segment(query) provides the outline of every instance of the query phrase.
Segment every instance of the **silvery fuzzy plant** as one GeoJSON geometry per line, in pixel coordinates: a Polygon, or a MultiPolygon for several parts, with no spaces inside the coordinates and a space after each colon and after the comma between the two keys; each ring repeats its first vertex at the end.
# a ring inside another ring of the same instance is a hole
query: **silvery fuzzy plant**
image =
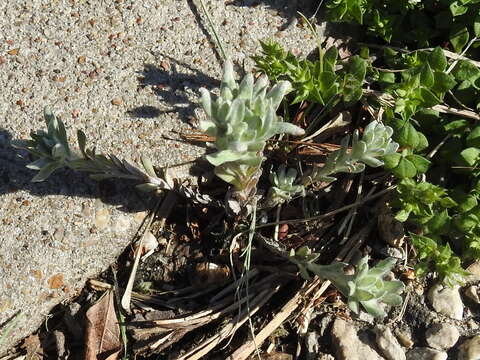
{"type": "Polygon", "coordinates": [[[295,182],[297,175],[297,171],[292,168],[287,169],[285,165],[281,165],[277,172],[271,171],[269,175],[269,178],[272,185],[269,190],[266,202],[264,207],[273,207],[290,201],[294,197],[298,195],[301,196],[305,196],[305,189],[303,185],[296,185],[295,182]]]}
{"type": "Polygon", "coordinates": [[[349,264],[338,262],[328,265],[321,265],[314,263],[320,254],[311,253],[309,247],[303,247],[295,251],[292,249],[290,255],[290,260],[298,266],[301,274],[306,279],[310,278],[310,272],[324,279],[328,279],[347,299],[348,305],[351,310],[358,314],[360,309],[360,305],[371,315],[378,318],[382,318],[386,316],[384,305],[397,306],[402,305],[402,297],[399,295],[404,291],[405,287],[401,281],[397,280],[384,280],[384,277],[389,273],[397,260],[393,258],[389,258],[379,261],[374,267],[370,268],[368,264],[368,256],[364,257],[357,263],[354,275],[345,275],[344,268],[349,264]]]}
{"type": "Polygon", "coordinates": [[[393,129],[377,121],[373,121],[365,127],[361,140],[358,130],[354,131],[351,150],[348,148],[350,136],[344,137],[341,142],[340,149],[330,154],[327,158],[324,167],[314,167],[311,172],[302,178],[302,184],[307,185],[316,182],[324,182],[329,183],[337,179],[331,175],[338,173],[359,173],[363,171],[366,165],[373,167],[378,167],[383,165],[382,157],[396,152],[399,146],[396,142],[392,141],[391,137],[393,133],[393,129]]]}
{"type": "Polygon", "coordinates": [[[139,183],[136,187],[140,190],[148,192],[152,191],[171,190],[176,191],[195,202],[205,204],[210,203],[211,199],[207,196],[197,193],[193,190],[175,183],[165,172],[162,177],[158,176],[150,160],[142,156],[142,167],[125,160],[121,160],[114,155],[106,155],[96,154],[95,149],[86,149],[86,135],[79,129],[77,136],[80,153],[72,151],[68,143],[65,126],[61,120],[54,116],[50,110],[46,107],[44,115],[48,131],[41,130],[31,133],[31,140],[19,140],[12,142],[13,146],[26,150],[37,159],[33,162],[27,165],[28,168],[39,171],[31,181],[39,182],[45,180],[56,170],[63,167],[67,167],[77,171],[88,172],[93,179],[98,180],[109,178],[115,178],[130,179],[139,183]]]}
{"type": "Polygon", "coordinates": [[[207,155],[206,159],[215,167],[214,173],[223,180],[233,185],[233,189],[226,195],[230,210],[237,213],[246,208],[256,192],[256,186],[261,173],[261,165],[264,159],[263,152],[267,140],[278,134],[289,134],[297,136],[304,134],[304,130],[292,124],[282,121],[281,117],[277,116],[276,112],[283,98],[290,90],[291,86],[289,82],[283,80],[269,89],[269,82],[266,76],[262,76],[255,82],[252,74],[247,74],[239,84],[234,79],[233,65],[228,59],[225,63],[219,96],[212,98],[211,94],[205,89],[200,89],[201,95],[201,102],[208,119],[200,122],[200,128],[208,134],[216,138],[214,145],[218,152],[207,155]]]}

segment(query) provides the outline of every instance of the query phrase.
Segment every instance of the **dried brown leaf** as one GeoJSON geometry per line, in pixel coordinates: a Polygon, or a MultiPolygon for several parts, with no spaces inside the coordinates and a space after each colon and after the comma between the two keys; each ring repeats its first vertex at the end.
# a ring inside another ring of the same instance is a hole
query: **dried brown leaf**
{"type": "Polygon", "coordinates": [[[100,301],[93,305],[86,313],[85,360],[115,360],[119,358],[122,347],[120,336],[120,329],[116,315],[114,305],[114,295],[112,291],[108,291],[106,295],[102,297],[100,301]]]}

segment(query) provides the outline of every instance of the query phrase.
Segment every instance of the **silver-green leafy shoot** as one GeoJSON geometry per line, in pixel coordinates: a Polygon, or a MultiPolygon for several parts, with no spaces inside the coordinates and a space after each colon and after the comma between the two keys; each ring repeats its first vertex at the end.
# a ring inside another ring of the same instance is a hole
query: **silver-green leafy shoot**
{"type": "Polygon", "coordinates": [[[208,134],[216,138],[214,145],[218,151],[205,157],[215,168],[215,174],[228,183],[232,184],[237,199],[241,202],[248,202],[251,197],[255,195],[257,182],[261,174],[261,165],[264,159],[263,152],[267,140],[278,134],[289,134],[297,136],[304,134],[304,130],[290,123],[283,122],[276,112],[284,96],[290,91],[291,85],[286,81],[281,81],[269,89],[269,82],[266,76],[262,76],[255,82],[252,74],[247,74],[239,84],[234,79],[233,65],[230,61],[226,61],[220,89],[220,95],[212,99],[210,92],[205,89],[201,89],[201,102],[208,119],[200,122],[200,128],[208,134]]]}
{"type": "Polygon", "coordinates": [[[300,273],[306,280],[310,278],[309,272],[329,280],[347,299],[348,305],[353,312],[358,313],[360,309],[360,305],[370,314],[375,317],[382,318],[386,316],[384,304],[392,306],[398,306],[402,304],[402,298],[400,295],[403,291],[405,287],[401,281],[397,280],[384,280],[384,278],[392,269],[396,262],[395,258],[388,258],[378,262],[374,267],[369,268],[368,261],[368,257],[363,257],[356,266],[356,270],[354,275],[346,275],[344,269],[348,264],[339,262],[328,265],[320,265],[313,262],[320,256],[312,252],[306,247],[302,247],[296,251],[292,250],[290,256],[290,260],[299,266],[300,273]]]}
{"type": "Polygon", "coordinates": [[[294,168],[290,168],[287,170],[285,165],[281,165],[277,172],[271,171],[269,178],[272,185],[269,190],[267,197],[266,206],[269,207],[273,207],[290,201],[293,197],[298,195],[303,196],[305,195],[305,189],[303,185],[294,185],[297,176],[297,172],[294,168]]]}
{"type": "Polygon", "coordinates": [[[77,171],[84,171],[90,173],[92,178],[98,180],[109,178],[117,178],[130,179],[141,183],[136,187],[143,191],[172,190],[174,186],[172,179],[158,177],[149,159],[142,157],[143,169],[125,160],[120,160],[114,155],[103,155],[95,153],[95,149],[86,149],[86,136],[80,129],[77,134],[80,153],[72,151],[68,143],[66,130],[62,121],[56,117],[47,107],[44,114],[48,132],[41,130],[31,133],[31,140],[19,140],[12,142],[13,146],[27,151],[35,157],[35,161],[27,165],[28,168],[39,171],[31,181],[39,182],[45,180],[56,170],[63,167],[67,167],[77,171]]]}
{"type": "Polygon", "coordinates": [[[399,146],[396,142],[392,141],[391,137],[393,133],[393,129],[377,121],[373,121],[367,125],[362,136],[361,141],[358,130],[354,131],[351,150],[348,148],[350,137],[347,136],[341,140],[341,148],[332,153],[327,158],[324,167],[316,167],[302,179],[302,184],[307,185],[316,182],[331,182],[337,179],[331,175],[338,173],[359,173],[364,171],[366,165],[373,167],[378,167],[383,165],[382,157],[396,152],[399,146]]]}

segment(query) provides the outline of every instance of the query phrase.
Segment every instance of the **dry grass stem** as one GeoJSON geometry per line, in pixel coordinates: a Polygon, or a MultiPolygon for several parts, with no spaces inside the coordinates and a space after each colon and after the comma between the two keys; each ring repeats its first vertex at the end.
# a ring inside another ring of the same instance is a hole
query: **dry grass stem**
{"type": "MultiPolygon", "coordinates": [[[[143,240],[151,225],[154,219],[161,201],[158,201],[143,234],[139,241],[139,245],[135,252],[135,259],[127,285],[121,301],[122,308],[128,312],[130,312],[131,293],[133,288],[134,281],[138,267],[143,248],[143,240]]],[[[168,192],[161,206],[159,211],[160,221],[160,228],[163,228],[167,217],[168,217],[176,201],[176,195],[172,192],[168,192]]]]}

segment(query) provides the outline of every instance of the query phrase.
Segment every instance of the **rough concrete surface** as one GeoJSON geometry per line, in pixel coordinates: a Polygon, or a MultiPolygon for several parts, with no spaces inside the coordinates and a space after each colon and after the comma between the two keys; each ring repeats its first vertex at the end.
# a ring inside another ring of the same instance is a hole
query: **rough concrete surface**
{"type": "MultiPolygon", "coordinates": [[[[193,160],[203,153],[203,148],[163,139],[162,135],[175,136],[174,131],[191,128],[192,116],[196,115],[198,87],[214,88],[221,74],[221,66],[199,3],[195,0],[107,0],[15,0],[0,2],[0,174],[0,326],[19,311],[23,316],[12,334],[0,348],[0,353],[37,328],[53,306],[78,293],[85,281],[107,267],[130,241],[142,217],[134,212],[147,207],[136,193],[126,194],[119,183],[100,186],[86,177],[66,170],[57,172],[45,183],[29,182],[34,173],[24,167],[26,163],[10,145],[12,139],[27,138],[30,131],[43,128],[42,108],[49,104],[66,124],[73,145],[76,129],[84,129],[89,144],[95,144],[99,150],[113,153],[122,158],[137,159],[142,152],[148,155],[156,165],[164,166],[193,160]]],[[[245,59],[247,67],[252,65],[248,58],[258,49],[258,40],[273,37],[295,52],[307,54],[313,49],[313,41],[308,31],[296,26],[285,27],[295,10],[290,1],[226,1],[214,0],[206,2],[223,40],[226,52],[240,65],[245,59]]]]}

